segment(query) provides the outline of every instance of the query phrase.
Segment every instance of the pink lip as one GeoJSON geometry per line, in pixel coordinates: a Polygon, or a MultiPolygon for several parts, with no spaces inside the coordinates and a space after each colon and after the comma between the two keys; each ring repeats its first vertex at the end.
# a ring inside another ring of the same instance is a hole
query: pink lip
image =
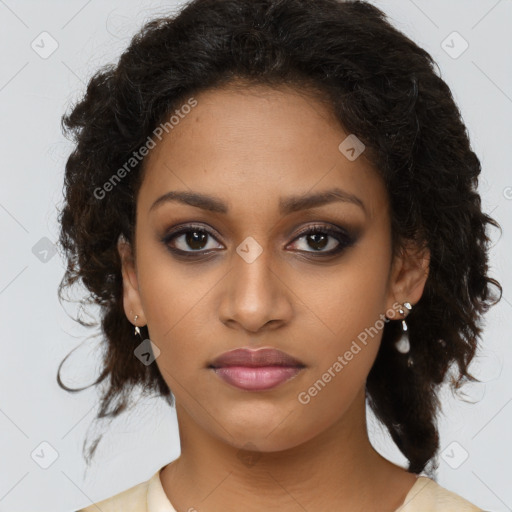
{"type": "Polygon", "coordinates": [[[306,366],[301,361],[282,351],[272,348],[253,349],[245,348],[240,348],[222,354],[214,360],[209,367],[221,378],[230,384],[244,390],[255,391],[270,389],[292,378],[306,366]]]}
{"type": "Polygon", "coordinates": [[[231,366],[257,367],[268,366],[304,367],[303,363],[285,352],[272,348],[253,349],[245,348],[241,348],[229,351],[222,354],[213,361],[210,366],[215,368],[231,366]]]}
{"type": "Polygon", "coordinates": [[[230,384],[242,389],[250,391],[259,391],[273,388],[282,383],[290,379],[302,370],[302,367],[274,366],[248,367],[240,366],[228,366],[226,367],[214,368],[214,371],[217,375],[230,384]]]}

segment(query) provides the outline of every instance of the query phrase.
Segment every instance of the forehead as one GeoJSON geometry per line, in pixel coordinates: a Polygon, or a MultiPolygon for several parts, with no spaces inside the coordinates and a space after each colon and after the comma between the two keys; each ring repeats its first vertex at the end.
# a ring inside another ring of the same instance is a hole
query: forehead
{"type": "Polygon", "coordinates": [[[378,174],[362,153],[354,160],[347,158],[343,144],[349,135],[335,118],[330,106],[307,92],[285,87],[248,86],[243,88],[226,86],[220,89],[208,90],[194,96],[196,103],[194,107],[174,118],[175,122],[146,157],[144,178],[139,196],[140,207],[147,212],[157,197],[170,190],[193,191],[223,197],[227,204],[263,205],[277,202],[276,196],[318,192],[336,186],[354,195],[366,197],[371,210],[378,208],[386,201],[386,192],[378,174]]]}

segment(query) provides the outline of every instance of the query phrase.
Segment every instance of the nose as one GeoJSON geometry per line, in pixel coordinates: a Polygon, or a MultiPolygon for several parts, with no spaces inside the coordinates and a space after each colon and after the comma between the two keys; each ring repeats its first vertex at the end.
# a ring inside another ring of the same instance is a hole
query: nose
{"type": "Polygon", "coordinates": [[[226,274],[219,310],[220,320],[229,327],[244,330],[255,333],[266,327],[275,329],[289,322],[293,315],[293,305],[292,301],[293,293],[286,282],[283,272],[279,273],[271,261],[270,251],[266,249],[253,261],[247,260],[237,254],[233,256],[232,269],[226,274]]]}

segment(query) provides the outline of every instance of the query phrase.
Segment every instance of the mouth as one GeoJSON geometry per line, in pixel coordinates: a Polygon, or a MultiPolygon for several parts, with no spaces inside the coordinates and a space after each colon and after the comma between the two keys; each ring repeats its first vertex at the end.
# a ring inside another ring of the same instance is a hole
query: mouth
{"type": "Polygon", "coordinates": [[[273,388],[294,377],[304,369],[305,365],[297,359],[277,349],[267,348],[258,350],[246,349],[238,349],[222,354],[207,367],[213,370],[215,374],[229,384],[247,391],[261,391],[273,388]]]}

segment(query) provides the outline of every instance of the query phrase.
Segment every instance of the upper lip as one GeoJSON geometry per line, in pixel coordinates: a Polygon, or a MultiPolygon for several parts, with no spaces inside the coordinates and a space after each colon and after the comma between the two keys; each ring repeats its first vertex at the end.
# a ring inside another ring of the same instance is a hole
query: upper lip
{"type": "Polygon", "coordinates": [[[272,348],[265,348],[256,350],[247,348],[239,348],[222,354],[213,361],[209,366],[215,368],[230,366],[261,367],[268,366],[281,366],[304,367],[303,363],[285,352],[272,348]]]}

